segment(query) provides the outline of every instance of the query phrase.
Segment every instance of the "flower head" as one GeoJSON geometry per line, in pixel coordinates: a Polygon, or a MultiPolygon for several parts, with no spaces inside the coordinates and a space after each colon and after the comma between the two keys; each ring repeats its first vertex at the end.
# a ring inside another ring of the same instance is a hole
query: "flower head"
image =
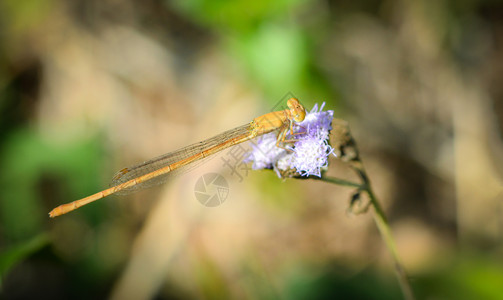
{"type": "Polygon", "coordinates": [[[293,129],[295,135],[291,133],[285,137],[288,140],[296,140],[293,144],[283,146],[287,149],[276,147],[277,133],[273,132],[259,137],[254,145],[250,154],[245,160],[245,162],[253,162],[252,168],[255,170],[260,169],[274,169],[279,177],[285,177],[281,175],[290,174],[304,176],[315,175],[321,178],[321,169],[328,166],[328,156],[333,153],[334,149],[328,143],[329,134],[333,117],[333,111],[322,111],[325,104],[324,102],[319,109],[317,103],[313,108],[306,116],[302,122],[294,124],[293,129]]]}

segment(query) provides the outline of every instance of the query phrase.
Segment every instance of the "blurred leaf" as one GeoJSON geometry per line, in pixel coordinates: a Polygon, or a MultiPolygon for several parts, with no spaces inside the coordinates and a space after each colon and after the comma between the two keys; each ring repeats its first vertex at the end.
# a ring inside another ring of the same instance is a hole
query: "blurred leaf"
{"type": "Polygon", "coordinates": [[[438,269],[422,275],[414,279],[420,296],[424,299],[435,297],[441,299],[480,299],[495,300],[500,299],[503,294],[503,265],[492,258],[470,257],[462,256],[447,264],[438,269]]]}
{"type": "Polygon", "coordinates": [[[251,30],[263,22],[280,17],[284,16],[286,12],[305,1],[303,0],[290,0],[270,1],[264,0],[250,1],[240,0],[236,1],[228,0],[219,0],[215,1],[203,0],[185,0],[174,2],[174,6],[189,16],[196,22],[215,27],[219,29],[243,32],[251,30]]]}
{"type": "Polygon", "coordinates": [[[2,284],[1,281],[12,267],[40,249],[49,243],[49,239],[47,233],[41,233],[33,238],[9,249],[4,251],[0,255],[0,288],[2,284]]]}
{"type": "Polygon", "coordinates": [[[290,275],[285,288],[285,299],[371,299],[376,300],[381,299],[386,300],[402,298],[399,287],[391,282],[395,281],[392,273],[385,277],[373,270],[369,269],[356,273],[341,266],[335,266],[333,265],[329,268],[318,269],[316,268],[303,268],[298,270],[294,270],[290,275]]]}
{"type": "Polygon", "coordinates": [[[307,55],[302,35],[296,28],[271,24],[267,24],[262,26],[253,34],[242,37],[235,46],[238,54],[242,56],[246,66],[250,71],[253,77],[263,86],[266,91],[280,91],[284,92],[298,88],[300,80],[307,64],[307,55]]]}
{"type": "Polygon", "coordinates": [[[27,0],[23,1],[9,0],[4,0],[1,4],[0,8],[3,10],[2,16],[9,21],[5,23],[8,24],[13,34],[18,34],[39,24],[51,9],[53,4],[52,1],[44,0],[27,0]]]}
{"type": "Polygon", "coordinates": [[[64,144],[52,143],[30,130],[19,130],[9,135],[10,136],[4,143],[4,148],[0,155],[0,163],[2,167],[0,171],[0,197],[1,217],[0,222],[4,230],[4,234],[12,239],[22,239],[38,233],[47,219],[48,207],[43,206],[43,200],[47,198],[49,206],[56,205],[65,198],[74,195],[83,195],[97,187],[101,179],[97,176],[101,157],[100,152],[101,147],[97,138],[87,140],[77,137],[71,139],[64,144]]]}

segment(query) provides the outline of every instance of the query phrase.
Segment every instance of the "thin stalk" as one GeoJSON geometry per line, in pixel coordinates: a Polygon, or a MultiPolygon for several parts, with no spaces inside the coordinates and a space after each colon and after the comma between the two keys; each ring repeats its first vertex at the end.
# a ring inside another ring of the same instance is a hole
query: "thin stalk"
{"type": "Polygon", "coordinates": [[[374,208],[374,220],[385,244],[392,257],[394,264],[395,273],[398,279],[401,290],[406,300],[415,300],[408,278],[404,269],[401,264],[394,240],[392,236],[391,230],[385,214],[370,185],[370,182],[362,164],[360,163],[352,166],[362,180],[362,184],[359,184],[332,177],[322,177],[320,180],[339,185],[357,187],[360,191],[364,191],[368,194],[371,203],[374,208]]]}
{"type": "Polygon", "coordinates": [[[346,186],[360,188],[363,186],[361,184],[333,177],[321,177],[321,178],[313,176],[313,179],[320,180],[343,186],[346,186]]]}
{"type": "Polygon", "coordinates": [[[371,188],[369,186],[366,191],[374,208],[374,221],[375,221],[382,238],[385,243],[387,248],[391,255],[394,262],[394,266],[396,275],[398,279],[401,289],[405,299],[410,300],[415,300],[407,275],[400,261],[398,253],[395,242],[393,238],[391,230],[388,222],[384,212],[381,207],[371,188]]]}

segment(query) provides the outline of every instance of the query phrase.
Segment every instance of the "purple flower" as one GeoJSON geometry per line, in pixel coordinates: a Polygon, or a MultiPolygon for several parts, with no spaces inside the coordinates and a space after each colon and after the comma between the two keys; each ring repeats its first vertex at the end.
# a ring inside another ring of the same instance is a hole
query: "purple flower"
{"type": "Polygon", "coordinates": [[[252,169],[274,169],[279,177],[285,177],[284,174],[290,174],[304,176],[316,175],[321,178],[321,169],[328,166],[328,156],[333,153],[334,149],[328,143],[329,134],[333,117],[333,111],[322,111],[325,104],[324,102],[319,109],[317,103],[313,108],[306,116],[303,122],[294,124],[293,128],[295,133],[302,133],[294,135],[288,134],[286,140],[296,140],[291,144],[282,145],[291,151],[276,147],[277,133],[273,132],[259,137],[253,146],[253,149],[244,162],[253,162],[252,169]]]}

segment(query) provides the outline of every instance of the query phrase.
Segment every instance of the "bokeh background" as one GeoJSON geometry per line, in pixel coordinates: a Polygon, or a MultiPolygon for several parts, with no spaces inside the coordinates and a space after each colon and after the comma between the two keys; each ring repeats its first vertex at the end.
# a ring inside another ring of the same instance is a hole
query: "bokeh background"
{"type": "MultiPolygon", "coordinates": [[[[160,187],[125,196],[112,196],[54,220],[46,215],[55,206],[90,195],[106,187],[115,171],[246,123],[271,109],[288,95],[296,95],[308,109],[323,101],[341,119],[348,121],[376,192],[388,215],[400,254],[418,299],[503,299],[503,190],[502,186],[503,70],[503,2],[495,0],[379,1],[236,0],[140,1],[1,0],[0,9],[0,293],[4,299],[100,299],[402,299],[391,261],[370,214],[348,214],[351,189],[312,180],[280,179],[271,171],[252,171],[240,178],[222,166],[222,155],[160,187]],[[208,172],[221,173],[229,183],[229,198],[217,208],[206,208],[194,198],[195,181],[208,172]]],[[[345,164],[333,158],[326,174],[350,180],[357,180],[345,164]]]]}

